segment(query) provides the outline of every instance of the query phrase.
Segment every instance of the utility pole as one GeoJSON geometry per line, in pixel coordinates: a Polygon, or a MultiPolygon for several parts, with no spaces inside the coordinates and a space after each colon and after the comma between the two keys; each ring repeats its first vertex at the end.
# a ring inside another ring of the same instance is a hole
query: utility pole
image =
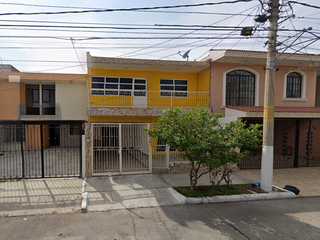
{"type": "Polygon", "coordinates": [[[278,28],[279,8],[279,0],[270,0],[269,7],[271,12],[269,22],[270,20],[268,43],[268,49],[266,67],[265,85],[264,102],[263,129],[263,144],[262,153],[261,176],[261,189],[267,192],[271,192],[273,183],[273,170],[274,148],[274,104],[275,100],[274,91],[275,80],[276,66],[276,52],[277,32],[278,28]]]}

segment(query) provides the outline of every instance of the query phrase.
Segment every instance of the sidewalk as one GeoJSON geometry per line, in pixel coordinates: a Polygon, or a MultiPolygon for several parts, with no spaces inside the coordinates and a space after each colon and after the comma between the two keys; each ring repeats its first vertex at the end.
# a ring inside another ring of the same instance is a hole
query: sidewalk
{"type": "MultiPolygon", "coordinates": [[[[300,194],[298,196],[306,197],[311,196],[320,196],[320,167],[301,167],[299,168],[278,169],[274,169],[273,176],[273,185],[275,185],[282,188],[286,185],[291,185],[296,187],[300,190],[300,194]]],[[[240,170],[240,174],[244,175],[244,176],[252,179],[257,182],[260,182],[261,170],[259,169],[254,169],[250,170],[240,170]]]]}
{"type": "Polygon", "coordinates": [[[0,182],[0,216],[7,215],[14,216],[21,215],[44,214],[75,212],[79,211],[81,200],[81,195],[83,180],[79,178],[67,178],[65,179],[57,178],[55,179],[40,179],[34,180],[32,179],[28,180],[0,182]]]}
{"type": "MultiPolygon", "coordinates": [[[[165,205],[180,204],[180,203],[167,188],[181,186],[189,186],[189,176],[186,174],[149,174],[101,177],[94,177],[87,180],[85,192],[88,192],[88,212],[93,211],[102,211],[120,209],[161,206],[165,205]]],[[[233,184],[254,183],[254,180],[249,177],[244,176],[238,173],[234,173],[233,178],[233,184]]],[[[211,185],[207,176],[203,176],[198,180],[198,185],[211,185]]]]}
{"type": "MultiPolygon", "coordinates": [[[[115,209],[119,209],[147,207],[166,205],[180,204],[167,189],[172,186],[189,186],[189,178],[187,174],[142,174],[140,175],[129,175],[102,177],[92,177],[87,180],[85,192],[88,191],[88,211],[103,211],[115,209]]],[[[10,215],[10,216],[59,213],[76,212],[80,211],[82,199],[82,192],[83,180],[79,178],[58,178],[54,179],[33,179],[25,180],[0,182],[0,216],[10,215]]],[[[234,183],[249,183],[253,182],[249,177],[245,177],[237,173],[234,176],[234,183]]],[[[203,185],[209,184],[208,177],[204,176],[200,180],[198,184],[203,185]]]]}
{"type": "MultiPolygon", "coordinates": [[[[188,174],[142,174],[138,175],[129,175],[88,178],[86,184],[84,192],[88,192],[88,211],[102,211],[120,209],[161,206],[165,205],[180,204],[169,191],[169,187],[182,186],[189,186],[189,178],[188,174]]],[[[45,214],[75,212],[79,212],[81,208],[83,180],[78,178],[43,179],[0,182],[0,216],[8,215],[13,216],[22,215],[45,214]]],[[[320,167],[316,168],[280,169],[274,169],[274,185],[278,186],[283,188],[286,184],[296,186],[300,191],[301,196],[320,196],[320,167]]],[[[233,184],[252,183],[258,182],[260,177],[260,170],[243,170],[233,174],[233,184]]],[[[204,176],[199,179],[198,185],[210,185],[208,176],[204,176]]]]}

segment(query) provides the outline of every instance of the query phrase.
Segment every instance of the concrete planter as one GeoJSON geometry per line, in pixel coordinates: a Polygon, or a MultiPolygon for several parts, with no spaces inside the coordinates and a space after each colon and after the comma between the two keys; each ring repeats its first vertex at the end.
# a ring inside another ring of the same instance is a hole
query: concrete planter
{"type": "Polygon", "coordinates": [[[282,191],[284,192],[280,192],[263,193],[251,194],[233,195],[225,196],[206,197],[198,198],[188,198],[179,193],[171,187],[169,190],[176,199],[182,204],[195,204],[204,203],[223,202],[227,202],[248,201],[261,200],[274,199],[293,198],[297,196],[294,193],[275,186],[273,186],[273,187],[282,191]]]}

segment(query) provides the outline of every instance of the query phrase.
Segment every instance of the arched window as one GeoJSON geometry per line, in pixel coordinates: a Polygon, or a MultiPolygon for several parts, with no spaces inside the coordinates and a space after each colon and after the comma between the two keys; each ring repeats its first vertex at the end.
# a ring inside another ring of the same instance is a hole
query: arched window
{"type": "Polygon", "coordinates": [[[292,72],[287,75],[286,92],[286,98],[301,98],[302,88],[302,77],[299,73],[295,72],[292,72]]]}
{"type": "Polygon", "coordinates": [[[251,73],[247,71],[241,70],[238,70],[227,73],[226,78],[226,106],[254,106],[255,104],[255,76],[251,73]]]}

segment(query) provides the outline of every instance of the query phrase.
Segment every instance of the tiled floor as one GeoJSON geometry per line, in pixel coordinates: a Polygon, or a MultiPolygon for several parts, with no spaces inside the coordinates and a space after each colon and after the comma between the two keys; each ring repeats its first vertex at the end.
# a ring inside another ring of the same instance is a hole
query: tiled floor
{"type": "MultiPolygon", "coordinates": [[[[300,168],[278,169],[274,169],[273,184],[277,186],[282,188],[286,185],[291,185],[297,187],[300,191],[299,196],[320,196],[320,167],[302,167],[300,168]]],[[[254,178],[258,181],[260,181],[261,173],[260,169],[254,169],[250,170],[240,170],[241,174],[254,178]]]]}

